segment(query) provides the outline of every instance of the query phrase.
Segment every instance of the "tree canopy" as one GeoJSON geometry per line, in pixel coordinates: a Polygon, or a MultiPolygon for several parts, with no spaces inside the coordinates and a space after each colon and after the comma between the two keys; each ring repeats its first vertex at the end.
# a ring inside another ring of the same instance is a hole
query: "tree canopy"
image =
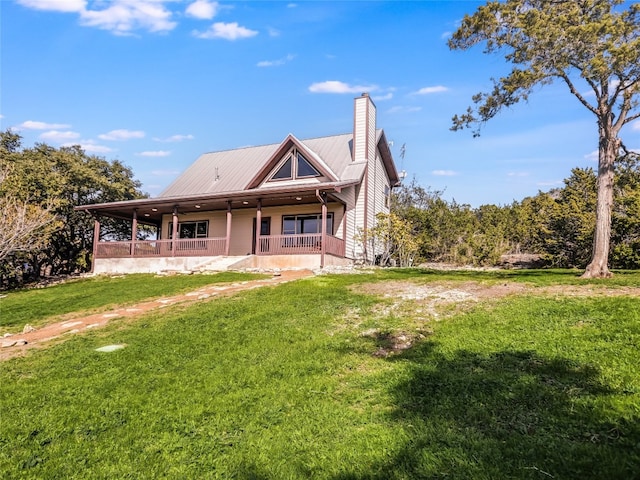
{"type": "MultiPolygon", "coordinates": [[[[88,215],[72,210],[77,205],[134,199],[144,197],[140,189],[141,184],[134,179],[131,169],[118,160],[110,161],[85,153],[79,146],[55,148],[45,144],[37,144],[31,148],[22,148],[21,136],[9,130],[0,133],[0,172],[5,173],[0,185],[0,201],[11,207],[5,215],[5,219],[0,225],[0,252],[4,246],[5,255],[0,273],[4,282],[11,278],[21,277],[28,272],[35,276],[45,272],[52,274],[69,273],[86,270],[90,267],[93,236],[93,221],[88,215]],[[41,214],[43,225],[32,225],[31,234],[22,237],[19,247],[9,245],[9,239],[16,240],[12,233],[16,225],[25,225],[24,219],[36,217],[41,214]]],[[[105,235],[126,236],[131,226],[115,221],[105,221],[103,230],[105,235]]]]}
{"type": "Polygon", "coordinates": [[[487,54],[502,53],[507,63],[512,65],[511,73],[493,82],[493,89],[489,92],[479,93],[472,98],[474,106],[467,109],[466,113],[453,116],[453,131],[474,126],[474,135],[479,135],[481,126],[502,110],[528,98],[535,88],[559,80],[567,86],[569,91],[596,119],[599,150],[599,158],[597,175],[596,222],[591,261],[585,270],[585,276],[609,276],[608,260],[610,247],[614,181],[614,165],[622,150],[626,149],[619,136],[623,126],[640,117],[639,105],[640,87],[640,3],[633,3],[624,9],[622,0],[509,0],[505,1],[490,1],[471,15],[466,15],[459,28],[448,41],[451,49],[467,49],[483,43],[487,54]]]}

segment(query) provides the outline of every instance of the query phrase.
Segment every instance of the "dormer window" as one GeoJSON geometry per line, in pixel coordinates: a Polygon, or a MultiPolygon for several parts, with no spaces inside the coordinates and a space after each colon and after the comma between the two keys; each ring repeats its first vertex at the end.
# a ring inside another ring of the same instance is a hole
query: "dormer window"
{"type": "Polygon", "coordinates": [[[299,152],[293,150],[289,155],[285,161],[273,175],[269,181],[292,180],[302,178],[308,178],[321,176],[317,169],[311,165],[309,161],[299,152]]]}

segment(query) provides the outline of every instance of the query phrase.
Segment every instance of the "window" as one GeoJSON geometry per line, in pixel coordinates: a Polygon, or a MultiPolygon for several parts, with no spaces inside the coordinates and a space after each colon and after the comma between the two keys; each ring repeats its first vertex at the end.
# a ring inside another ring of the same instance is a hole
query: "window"
{"type": "Polygon", "coordinates": [[[282,165],[271,178],[270,181],[289,180],[300,178],[320,177],[321,175],[316,168],[312,166],[309,162],[301,153],[294,150],[282,165]]]}
{"type": "Polygon", "coordinates": [[[297,178],[306,177],[311,177],[320,176],[319,172],[298,152],[297,159],[297,178]]]}
{"type": "MultiPolygon", "coordinates": [[[[192,222],[178,222],[178,238],[183,239],[208,238],[208,221],[196,221],[192,222]]],[[[169,225],[168,238],[171,239],[173,234],[173,222],[170,222],[169,225]]]]}
{"type": "Polygon", "coordinates": [[[386,208],[389,208],[390,204],[390,190],[389,186],[385,185],[384,192],[384,204],[386,208]]]}
{"type": "MultiPolygon", "coordinates": [[[[283,225],[282,229],[283,235],[308,234],[321,233],[322,214],[316,215],[299,215],[283,216],[283,225]]],[[[326,229],[328,234],[333,234],[333,213],[328,213],[326,221],[327,228],[326,229]]]]}
{"type": "Polygon", "coordinates": [[[293,178],[292,173],[292,159],[293,158],[289,157],[280,169],[276,172],[272,178],[272,180],[276,180],[291,179],[293,178]]]}

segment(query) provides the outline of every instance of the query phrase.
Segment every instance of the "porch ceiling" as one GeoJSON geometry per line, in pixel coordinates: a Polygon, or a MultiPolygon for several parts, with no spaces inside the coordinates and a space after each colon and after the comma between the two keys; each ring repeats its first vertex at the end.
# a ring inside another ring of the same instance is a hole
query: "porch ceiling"
{"type": "MultiPolygon", "coordinates": [[[[137,200],[80,206],[74,209],[84,211],[97,215],[131,220],[136,210],[138,222],[143,224],[158,225],[162,222],[162,215],[171,214],[176,206],[179,214],[188,214],[203,211],[221,210],[226,211],[230,201],[232,210],[245,209],[256,209],[260,200],[263,208],[277,206],[319,203],[316,193],[317,186],[309,188],[285,191],[272,190],[272,191],[259,190],[254,191],[230,192],[225,195],[191,196],[193,197],[143,199],[137,200]]],[[[328,201],[341,201],[330,194],[340,190],[342,186],[333,185],[318,189],[328,193],[328,201]]]]}

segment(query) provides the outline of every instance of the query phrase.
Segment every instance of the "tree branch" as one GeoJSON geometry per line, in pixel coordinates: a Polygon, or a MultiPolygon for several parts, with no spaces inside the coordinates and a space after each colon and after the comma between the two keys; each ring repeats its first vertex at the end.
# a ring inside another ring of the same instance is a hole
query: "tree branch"
{"type": "MultiPolygon", "coordinates": [[[[599,111],[591,105],[577,90],[565,72],[557,72],[557,76],[563,79],[569,88],[570,92],[590,111],[597,116],[599,111]]],[[[592,84],[592,88],[596,91],[596,95],[598,96],[597,88],[592,84]]]]}

